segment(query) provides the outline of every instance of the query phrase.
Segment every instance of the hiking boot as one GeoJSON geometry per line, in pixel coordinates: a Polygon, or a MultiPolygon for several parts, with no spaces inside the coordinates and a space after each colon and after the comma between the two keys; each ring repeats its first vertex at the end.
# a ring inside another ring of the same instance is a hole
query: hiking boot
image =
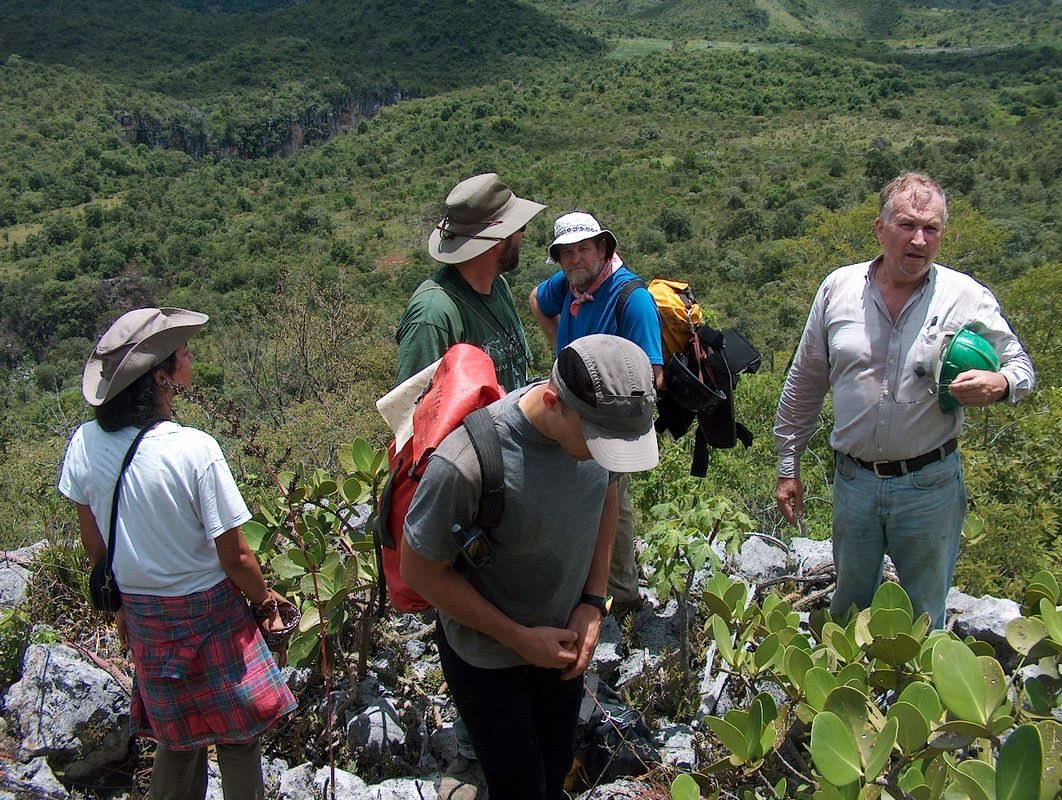
{"type": "Polygon", "coordinates": [[[458,754],[450,763],[439,784],[438,793],[439,800],[475,800],[479,795],[479,789],[484,783],[481,769],[477,761],[458,754]]]}

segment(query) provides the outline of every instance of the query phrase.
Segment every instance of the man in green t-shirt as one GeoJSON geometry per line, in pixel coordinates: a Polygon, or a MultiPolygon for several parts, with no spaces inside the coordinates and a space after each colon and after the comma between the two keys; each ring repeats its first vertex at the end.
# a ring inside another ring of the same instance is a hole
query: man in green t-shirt
{"type": "Polygon", "coordinates": [[[428,240],[428,253],[444,266],[418,287],[411,297],[397,330],[399,351],[396,383],[401,383],[441,357],[451,345],[464,341],[484,348],[494,362],[499,383],[509,392],[526,384],[530,352],[508,283],[502,274],[516,268],[525,227],[546,206],[516,196],[493,172],[470,177],[456,185],[446,198],[446,215],[435,227],[428,240]]]}
{"type": "MultiPolygon", "coordinates": [[[[481,347],[493,358],[498,382],[509,392],[526,385],[531,353],[504,274],[517,268],[525,226],[547,206],[518,197],[492,172],[465,179],[452,189],[446,199],[446,214],[430,234],[427,247],[430,256],[444,265],[420,285],[412,295],[396,332],[399,348],[396,386],[441,358],[449,347],[461,341],[481,347]]],[[[438,794],[456,800],[474,800],[478,793],[479,776],[474,751],[462,720],[455,721],[459,755],[449,764],[438,794]]]]}

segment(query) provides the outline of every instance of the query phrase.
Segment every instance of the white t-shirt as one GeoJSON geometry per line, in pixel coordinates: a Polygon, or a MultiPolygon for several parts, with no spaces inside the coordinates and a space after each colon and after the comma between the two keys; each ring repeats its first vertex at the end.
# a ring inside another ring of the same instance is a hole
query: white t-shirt
{"type": "MultiPolygon", "coordinates": [[[[247,521],[251,516],[216,440],[206,433],[166,421],[149,431],[141,442],[123,478],[119,505],[113,571],[123,592],[175,597],[211,588],[226,578],[217,554],[214,538],[247,521]]],[[[74,502],[90,507],[106,544],[115,482],[127,451],[138,431],[133,426],[108,434],[94,421],[79,426],[68,446],[58,486],[60,493],[74,502]]]]}

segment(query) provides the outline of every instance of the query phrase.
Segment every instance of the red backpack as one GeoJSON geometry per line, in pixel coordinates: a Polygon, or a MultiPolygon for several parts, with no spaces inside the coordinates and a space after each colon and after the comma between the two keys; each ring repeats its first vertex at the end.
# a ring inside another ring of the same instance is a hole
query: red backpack
{"type": "Polygon", "coordinates": [[[457,343],[446,351],[425,393],[418,401],[413,416],[413,435],[400,452],[395,452],[395,439],[389,446],[389,477],[382,494],[377,522],[377,542],[381,546],[382,574],[387,586],[381,586],[381,609],[388,589],[393,607],[402,612],[420,612],[431,605],[403,580],[400,573],[400,558],[404,521],[418,484],[426,468],[429,457],[448,434],[464,423],[468,430],[480,462],[483,489],[476,523],[486,531],[496,526],[504,506],[504,476],[502,470],[500,443],[489,412],[471,414],[504,396],[506,390],[498,384],[494,364],[487,352],[471,344],[457,343]]]}

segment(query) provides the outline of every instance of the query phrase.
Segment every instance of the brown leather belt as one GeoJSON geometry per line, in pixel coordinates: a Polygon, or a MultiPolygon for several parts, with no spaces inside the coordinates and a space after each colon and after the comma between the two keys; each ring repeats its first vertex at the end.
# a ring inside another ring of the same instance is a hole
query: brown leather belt
{"type": "Polygon", "coordinates": [[[876,476],[883,478],[900,476],[914,472],[929,464],[942,460],[957,449],[957,439],[953,438],[934,450],[909,459],[892,461],[881,461],[869,462],[850,456],[858,465],[874,472],[876,476]]]}

